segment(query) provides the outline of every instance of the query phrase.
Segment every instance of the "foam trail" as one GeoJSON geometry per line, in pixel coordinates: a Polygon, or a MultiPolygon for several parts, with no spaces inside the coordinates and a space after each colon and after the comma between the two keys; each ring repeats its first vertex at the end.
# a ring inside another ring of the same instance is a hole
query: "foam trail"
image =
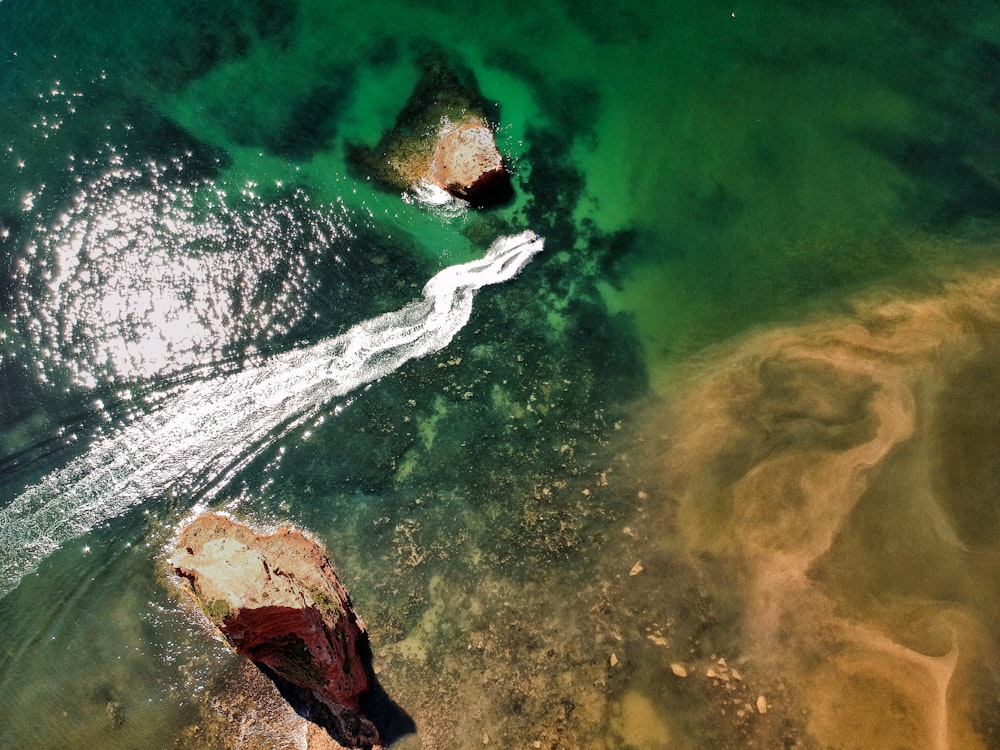
{"type": "Polygon", "coordinates": [[[5,595],[46,556],[67,541],[180,482],[211,497],[235,473],[270,444],[317,413],[326,404],[392,372],[406,362],[443,349],[470,318],[474,294],[479,288],[512,279],[544,245],[543,239],[529,231],[496,239],[482,259],[445,268],[425,284],[422,297],[399,309],[362,322],[338,336],[305,348],[279,354],[260,366],[188,386],[157,411],[95,444],[87,453],[28,489],[0,513],[0,597],[5,595]]]}

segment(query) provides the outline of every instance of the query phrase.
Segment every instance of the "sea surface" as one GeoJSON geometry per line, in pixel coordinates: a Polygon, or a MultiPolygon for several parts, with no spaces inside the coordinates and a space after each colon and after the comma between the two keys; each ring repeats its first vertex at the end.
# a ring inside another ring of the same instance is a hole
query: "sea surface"
{"type": "Polygon", "coordinates": [[[263,530],[290,523],[320,539],[369,628],[380,700],[372,709],[392,747],[407,749],[990,748],[1000,745],[1000,22],[1000,5],[986,2],[604,2],[541,0],[508,3],[247,1],[133,3],[0,0],[0,747],[38,749],[304,748],[304,729],[262,678],[227,649],[177,588],[166,561],[179,526],[196,511],[223,510],[263,530]],[[516,195],[508,205],[479,211],[385,188],[348,156],[392,128],[429,59],[447,61],[496,105],[498,144],[510,167],[516,195]]]}

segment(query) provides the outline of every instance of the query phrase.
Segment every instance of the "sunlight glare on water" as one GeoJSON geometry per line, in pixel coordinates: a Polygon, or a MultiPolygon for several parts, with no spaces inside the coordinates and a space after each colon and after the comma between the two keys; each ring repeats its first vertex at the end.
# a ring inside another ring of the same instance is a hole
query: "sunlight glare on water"
{"type": "Polygon", "coordinates": [[[239,210],[229,208],[223,192],[206,183],[192,188],[178,179],[181,162],[165,167],[149,163],[145,171],[113,169],[86,187],[44,235],[30,246],[17,271],[21,290],[16,309],[16,323],[47,358],[38,363],[43,373],[54,367],[69,369],[77,384],[90,387],[106,379],[129,380],[167,375],[222,359],[232,344],[287,333],[306,313],[303,299],[316,285],[309,271],[317,262],[342,263],[340,256],[325,253],[335,239],[352,237],[347,210],[302,211],[303,195],[293,191],[283,200],[269,203],[242,201],[239,210]]]}

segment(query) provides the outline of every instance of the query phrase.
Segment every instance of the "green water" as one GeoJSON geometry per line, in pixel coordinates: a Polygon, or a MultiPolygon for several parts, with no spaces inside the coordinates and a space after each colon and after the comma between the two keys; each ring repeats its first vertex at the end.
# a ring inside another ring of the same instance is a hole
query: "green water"
{"type": "Polygon", "coordinates": [[[1000,647],[990,575],[996,565],[996,356],[995,272],[1000,211],[1000,11],[988,3],[607,3],[531,2],[470,6],[438,2],[139,4],[1,0],[0,34],[0,538],[8,545],[0,605],[0,747],[296,747],[296,737],[276,738],[235,699],[239,664],[182,602],[162,563],[177,525],[196,507],[224,508],[257,524],[298,523],[321,538],[371,632],[377,679],[414,728],[387,731],[397,747],[632,748],[773,747],[992,747],[999,725],[992,697],[1000,647]],[[402,307],[442,268],[480,257],[495,237],[531,229],[546,245],[517,278],[478,291],[470,320],[447,346],[295,418],[230,434],[238,455],[180,464],[126,502],[116,502],[116,477],[143,468],[112,464],[136,440],[147,457],[169,449],[148,418],[175,412],[218,425],[230,417],[216,400],[239,373],[270,372],[276,394],[293,393],[275,358],[322,344],[359,321],[402,307]],[[347,162],[348,145],[375,144],[410,96],[428,52],[470,71],[499,111],[497,141],[513,171],[514,201],[491,211],[442,213],[378,184],[347,162]],[[883,685],[888,722],[859,719],[883,685]],[[944,735],[934,685],[949,686],[944,735]],[[45,477],[81,465],[65,488],[45,477]],[[897,412],[913,418],[895,433],[897,412]]]}

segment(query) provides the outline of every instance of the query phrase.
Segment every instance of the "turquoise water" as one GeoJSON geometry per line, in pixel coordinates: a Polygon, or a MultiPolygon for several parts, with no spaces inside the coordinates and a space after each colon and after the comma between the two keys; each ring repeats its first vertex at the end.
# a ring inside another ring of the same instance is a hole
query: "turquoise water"
{"type": "Polygon", "coordinates": [[[990,4],[807,3],[512,3],[475,8],[437,2],[76,4],[3,0],[0,4],[0,623],[0,745],[7,747],[297,747],[298,737],[249,720],[233,686],[255,683],[179,597],[162,562],[176,528],[195,508],[222,508],[263,527],[291,521],[320,537],[370,629],[378,681],[416,729],[389,732],[398,747],[694,748],[716,747],[989,747],[996,743],[1000,634],[996,629],[996,426],[1000,172],[1000,12],[990,4]],[[513,170],[515,200],[492,211],[437,211],[378,185],[346,161],[348,145],[376,143],[410,95],[427,52],[470,71],[499,111],[497,141],[513,170]],[[351,371],[345,336],[374,319],[423,331],[427,310],[409,306],[438,272],[481,258],[495,238],[531,230],[546,240],[518,274],[453,291],[457,314],[434,346],[384,349],[351,371]]]}

